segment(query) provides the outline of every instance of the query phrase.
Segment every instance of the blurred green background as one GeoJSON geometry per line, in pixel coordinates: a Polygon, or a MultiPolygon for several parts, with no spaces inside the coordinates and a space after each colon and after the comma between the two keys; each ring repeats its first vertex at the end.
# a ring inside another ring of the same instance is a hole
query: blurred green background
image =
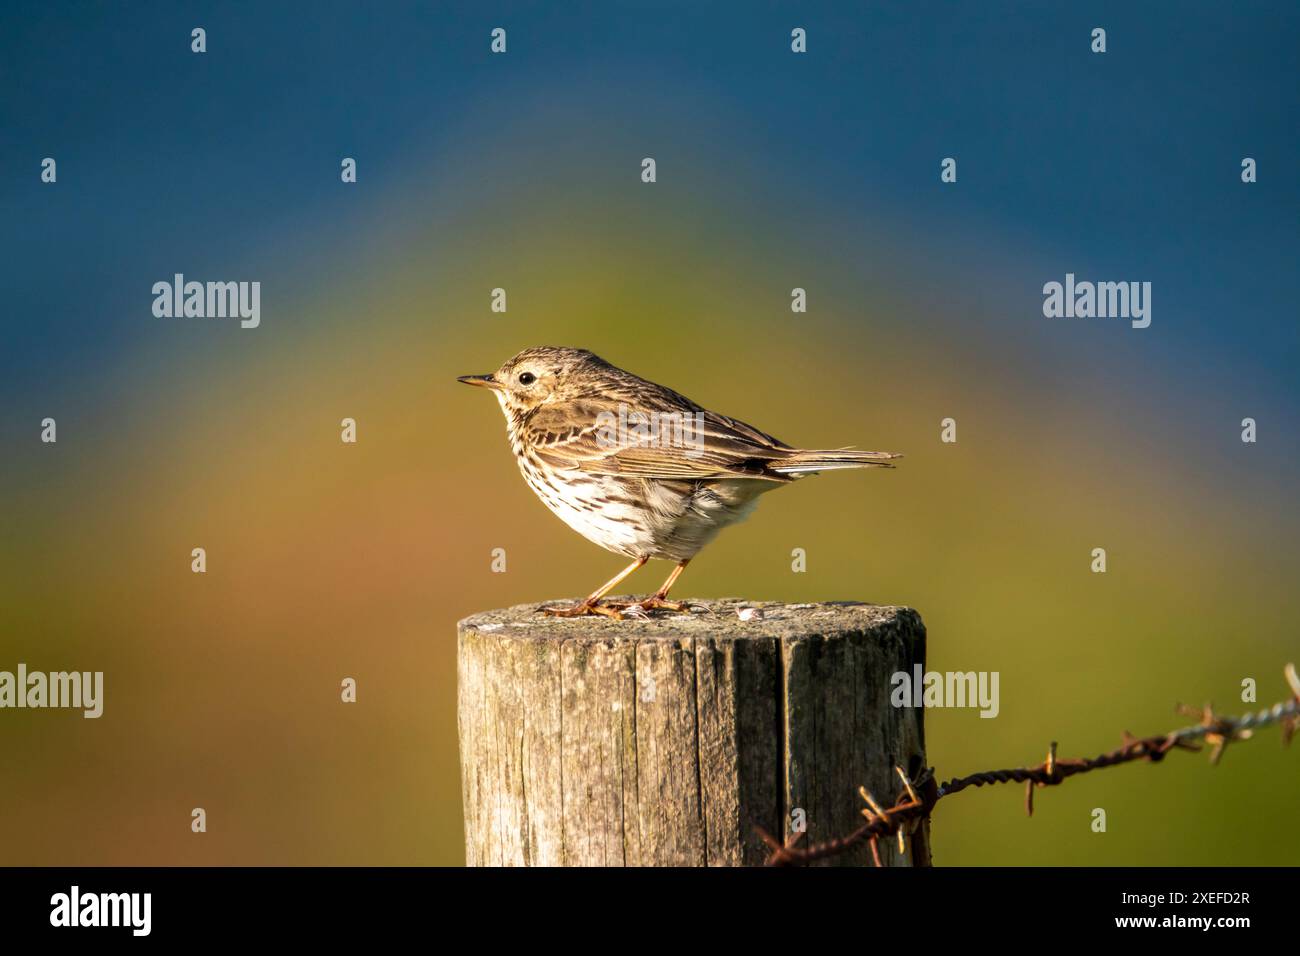
{"type": "MultiPolygon", "coordinates": [[[[1262,707],[1284,695],[1281,665],[1300,656],[1294,295],[1297,187],[1282,165],[1294,152],[1296,12],[1279,4],[1231,15],[1157,4],[1074,13],[1063,5],[913,6],[905,10],[647,7],[387,7],[383,18],[349,8],[24,7],[5,12],[12,123],[2,188],[13,226],[5,262],[3,532],[0,536],[0,668],[104,670],[106,715],[0,711],[0,862],[11,864],[459,864],[463,859],[455,722],[455,620],[479,609],[584,594],[623,565],[554,519],[519,478],[494,401],[454,383],[534,344],[577,345],[795,444],[903,451],[898,471],[826,474],[764,499],[752,520],[723,534],[683,575],[679,596],[792,600],[855,599],[917,607],[929,627],[929,668],[1001,672],[1001,714],[928,713],[929,759],[943,777],[1040,761],[1052,739],[1071,757],[1180,725],[1176,701],[1241,710],[1240,681],[1255,678],[1262,707]],[[1043,318],[1041,285],[1070,271],[1082,278],[1153,281],[1153,325],[1043,318]],[[150,286],[172,276],[262,281],[262,325],[152,318],[150,286]],[[1112,53],[1087,52],[1093,19],[1109,26],[1112,53]],[[1261,182],[1239,182],[1241,156],[1261,155],[1261,182]],[[493,59],[487,33],[507,25],[511,52],[493,59]],[[791,25],[809,29],[809,54],[789,53],[791,25]],[[59,157],[58,185],[38,182],[42,156],[59,157]],[[189,53],[189,28],[207,26],[209,54],[189,53]],[[959,183],[939,183],[939,159],[958,156],[959,183]],[[340,157],[358,157],[359,183],[339,183],[340,157]],[[39,421],[57,418],[58,444],[39,443],[39,421]],[[1239,441],[1244,416],[1260,421],[1257,445],[1239,441]],[[339,442],[341,418],[358,420],[358,444],[339,442]],[[338,702],[343,677],[358,680],[357,705],[338,702]],[[191,548],[207,548],[208,573],[190,573],[191,548]],[[658,183],[640,183],[642,157],[657,158],[658,183]],[[190,833],[190,808],[207,810],[208,833],[190,833]],[[793,287],[808,289],[809,312],[790,313],[793,287]],[[1090,573],[1092,548],[1108,550],[1108,573],[1090,573]],[[490,573],[492,549],[506,549],[508,573],[490,573]],[[489,311],[494,287],[507,289],[508,312],[489,311]],[[940,443],[940,420],[952,417],[959,441],[940,443]],[[807,573],[791,573],[792,548],[807,550],[807,573]]],[[[1028,821],[1019,786],[969,792],[942,805],[933,825],[936,864],[1289,864],[1300,849],[1300,765],[1267,730],[1212,768],[1192,754],[1092,775],[1040,794],[1028,821]],[[1091,832],[1092,808],[1106,808],[1108,832],[1091,832]]],[[[656,561],[632,585],[649,592],[669,568],[656,561]]]]}

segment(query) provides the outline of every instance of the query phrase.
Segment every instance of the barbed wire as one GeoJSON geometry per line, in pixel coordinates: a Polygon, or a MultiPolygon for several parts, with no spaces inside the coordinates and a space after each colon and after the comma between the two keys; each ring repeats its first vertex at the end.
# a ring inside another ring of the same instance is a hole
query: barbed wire
{"type": "Polygon", "coordinates": [[[1076,775],[1141,760],[1156,764],[1174,749],[1201,751],[1203,742],[1210,746],[1210,762],[1217,765],[1229,743],[1250,739],[1256,729],[1279,724],[1283,743],[1287,745],[1300,727],[1300,680],[1294,664],[1287,664],[1283,671],[1293,697],[1271,707],[1237,717],[1218,716],[1209,705],[1197,709],[1178,704],[1177,712],[1200,717],[1199,722],[1167,733],[1138,739],[1124,731],[1122,746],[1089,759],[1063,759],[1057,757],[1057,742],[1051,742],[1045,761],[1035,766],[977,772],[938,784],[932,768],[928,768],[911,780],[901,767],[895,767],[902,786],[892,805],[884,808],[864,786],[858,790],[867,807],[861,811],[867,822],[849,834],[805,847],[797,846],[804,833],[795,833],[783,844],[760,827],[756,831],[771,851],[766,863],[770,866],[804,865],[846,853],[868,842],[876,866],[882,866],[878,842],[883,838],[896,838],[900,855],[907,852],[907,839],[929,817],[938,801],[967,789],[1012,782],[1025,783],[1025,809],[1032,817],[1034,788],[1056,786],[1076,775]]]}

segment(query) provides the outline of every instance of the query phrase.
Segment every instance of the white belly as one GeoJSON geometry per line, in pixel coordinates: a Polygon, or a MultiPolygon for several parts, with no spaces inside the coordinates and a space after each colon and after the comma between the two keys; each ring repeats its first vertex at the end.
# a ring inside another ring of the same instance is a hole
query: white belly
{"type": "Polygon", "coordinates": [[[525,480],[547,507],[578,533],[607,550],[634,558],[649,557],[679,561],[691,559],[725,527],[744,519],[755,508],[758,494],[780,485],[769,482],[740,479],[703,485],[684,482],[621,478],[573,471],[563,474],[564,480],[547,481],[539,468],[521,456],[518,461],[525,480]]]}

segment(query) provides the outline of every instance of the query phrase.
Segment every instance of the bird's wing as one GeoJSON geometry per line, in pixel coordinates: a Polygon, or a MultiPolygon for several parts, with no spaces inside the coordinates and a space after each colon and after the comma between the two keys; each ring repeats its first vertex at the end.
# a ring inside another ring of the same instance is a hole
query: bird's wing
{"type": "Polygon", "coordinates": [[[599,400],[581,400],[540,407],[527,420],[528,438],[537,455],[553,467],[602,474],[644,478],[699,480],[740,477],[774,481],[791,480],[767,467],[768,462],[789,456],[792,448],[742,422],[687,404],[668,407],[630,409],[599,400]]]}

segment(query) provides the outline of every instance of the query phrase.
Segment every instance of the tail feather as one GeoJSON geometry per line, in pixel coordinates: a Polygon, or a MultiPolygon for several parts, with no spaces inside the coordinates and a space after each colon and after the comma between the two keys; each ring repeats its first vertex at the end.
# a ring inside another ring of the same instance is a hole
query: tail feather
{"type": "Polygon", "coordinates": [[[902,458],[901,454],[844,448],[845,449],[818,450],[800,449],[794,450],[787,456],[768,464],[771,470],[784,475],[795,476],[839,469],[884,467],[892,468],[891,460],[902,458]]]}

